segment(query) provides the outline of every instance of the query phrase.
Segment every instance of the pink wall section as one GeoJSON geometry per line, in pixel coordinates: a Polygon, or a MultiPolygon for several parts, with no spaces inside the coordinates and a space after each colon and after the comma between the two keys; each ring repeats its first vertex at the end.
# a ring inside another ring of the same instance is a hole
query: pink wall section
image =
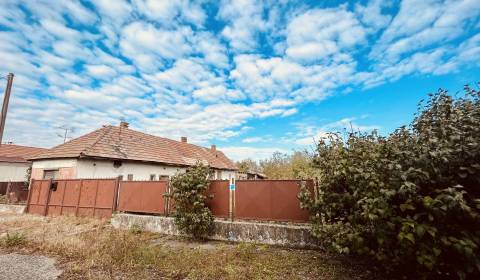
{"type": "Polygon", "coordinates": [[[39,180],[43,178],[43,169],[39,168],[32,168],[31,175],[31,179],[34,179],[39,180]]]}
{"type": "Polygon", "coordinates": [[[76,178],[75,169],[74,167],[65,167],[63,168],[59,168],[59,179],[74,179],[76,178]]]}
{"type": "MultiPolygon", "coordinates": [[[[75,167],[64,167],[58,169],[59,171],[59,178],[57,179],[75,179],[76,177],[75,167]]],[[[32,168],[31,177],[32,179],[39,180],[43,179],[43,173],[44,169],[40,168],[32,168]]]]}

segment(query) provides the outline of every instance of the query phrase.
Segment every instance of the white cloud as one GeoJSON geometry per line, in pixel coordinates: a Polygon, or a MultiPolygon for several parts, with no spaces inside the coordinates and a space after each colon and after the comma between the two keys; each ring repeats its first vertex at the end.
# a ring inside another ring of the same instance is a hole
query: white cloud
{"type": "Polygon", "coordinates": [[[314,9],[307,11],[293,19],[288,25],[287,30],[287,45],[286,54],[293,59],[305,62],[310,62],[326,58],[344,49],[348,49],[358,44],[365,42],[366,33],[363,27],[357,19],[354,13],[347,11],[344,5],[340,8],[326,9],[314,9]]]}
{"type": "Polygon", "coordinates": [[[85,67],[87,70],[89,74],[93,76],[93,78],[104,79],[108,79],[115,76],[116,75],[116,71],[112,68],[108,66],[104,65],[86,65],[85,67]]]}
{"type": "Polygon", "coordinates": [[[226,146],[218,148],[223,152],[230,158],[237,161],[248,158],[257,161],[266,159],[270,157],[274,152],[288,153],[289,151],[282,148],[260,148],[256,147],[236,146],[226,146]]]}
{"type": "Polygon", "coordinates": [[[260,32],[267,30],[268,23],[264,18],[264,7],[262,1],[250,0],[244,0],[236,1],[224,0],[221,1],[219,10],[217,15],[220,19],[224,20],[228,23],[222,31],[222,35],[228,40],[232,49],[242,52],[256,49],[258,45],[258,37],[260,32]]]}
{"type": "Polygon", "coordinates": [[[241,141],[244,143],[256,143],[264,141],[265,140],[261,137],[248,137],[250,138],[245,138],[241,141]]]}

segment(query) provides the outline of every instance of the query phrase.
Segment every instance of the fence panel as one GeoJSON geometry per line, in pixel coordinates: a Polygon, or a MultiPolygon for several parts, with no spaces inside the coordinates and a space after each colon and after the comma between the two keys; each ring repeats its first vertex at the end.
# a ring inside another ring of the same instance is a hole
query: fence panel
{"type": "Polygon", "coordinates": [[[166,207],[164,194],[167,192],[167,181],[121,181],[119,186],[118,207],[117,209],[120,211],[145,213],[162,214],[166,214],[165,207],[166,207]]]}
{"type": "Polygon", "coordinates": [[[111,217],[113,210],[115,206],[113,202],[116,198],[116,179],[76,179],[74,180],[32,180],[28,202],[28,213],[53,216],[64,215],[71,215],[87,217],[96,217],[107,218],[111,217]]]}
{"type": "Polygon", "coordinates": [[[228,218],[229,216],[229,180],[219,180],[217,181],[211,181],[207,194],[207,195],[212,197],[207,199],[207,205],[211,210],[213,215],[217,217],[228,218]]]}
{"type": "MultiPolygon", "coordinates": [[[[300,209],[300,203],[297,197],[300,189],[300,180],[245,180],[236,182],[235,203],[234,218],[241,219],[270,220],[275,221],[287,221],[304,222],[308,221],[308,211],[300,209]]],[[[313,185],[313,181],[307,181],[309,185],[313,185]]]]}

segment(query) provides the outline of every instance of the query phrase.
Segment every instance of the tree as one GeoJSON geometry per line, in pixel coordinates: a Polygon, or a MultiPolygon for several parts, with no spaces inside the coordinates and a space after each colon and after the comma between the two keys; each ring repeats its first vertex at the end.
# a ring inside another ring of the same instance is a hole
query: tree
{"type": "Polygon", "coordinates": [[[430,95],[426,105],[421,104],[414,120],[409,127],[402,127],[387,137],[382,137],[375,133],[353,133],[345,140],[340,137],[332,137],[326,141],[319,142],[313,164],[320,174],[320,184],[316,198],[304,188],[300,195],[302,205],[311,212],[312,233],[324,241],[326,246],[338,252],[372,256],[385,266],[411,276],[421,275],[425,278],[480,278],[480,96],[479,92],[466,87],[464,96],[454,99],[444,89],[430,95]]]}
{"type": "Polygon", "coordinates": [[[312,156],[306,152],[295,151],[292,155],[283,154],[279,152],[275,152],[270,158],[260,161],[260,167],[263,173],[270,179],[309,179],[314,177],[314,170],[311,165],[312,161],[312,156]]]}
{"type": "Polygon", "coordinates": [[[240,161],[236,163],[239,170],[237,171],[245,173],[250,171],[254,171],[256,172],[260,170],[259,166],[258,166],[257,162],[249,158],[240,161]]]}
{"type": "Polygon", "coordinates": [[[214,228],[214,218],[210,210],[206,205],[207,198],[206,193],[209,186],[208,175],[209,177],[209,168],[199,163],[183,174],[177,174],[170,179],[170,185],[172,189],[170,196],[174,199],[175,209],[174,218],[177,226],[181,232],[191,235],[196,238],[200,238],[211,234],[214,228]]]}

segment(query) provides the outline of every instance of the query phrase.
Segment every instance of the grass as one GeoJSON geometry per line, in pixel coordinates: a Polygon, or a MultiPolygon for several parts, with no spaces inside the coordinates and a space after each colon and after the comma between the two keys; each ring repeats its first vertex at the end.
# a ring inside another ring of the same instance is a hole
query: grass
{"type": "Polygon", "coordinates": [[[339,279],[371,279],[376,276],[367,270],[364,264],[346,258],[311,250],[297,250],[250,244],[234,244],[215,242],[207,243],[212,247],[191,246],[192,242],[186,239],[166,236],[145,232],[136,228],[131,230],[124,231],[112,229],[105,221],[64,217],[48,218],[25,215],[9,220],[3,220],[0,215],[0,233],[10,232],[1,240],[10,240],[7,246],[7,241],[2,241],[0,246],[2,251],[12,251],[56,256],[64,270],[63,279],[111,279],[115,278],[136,279],[339,279]]]}

